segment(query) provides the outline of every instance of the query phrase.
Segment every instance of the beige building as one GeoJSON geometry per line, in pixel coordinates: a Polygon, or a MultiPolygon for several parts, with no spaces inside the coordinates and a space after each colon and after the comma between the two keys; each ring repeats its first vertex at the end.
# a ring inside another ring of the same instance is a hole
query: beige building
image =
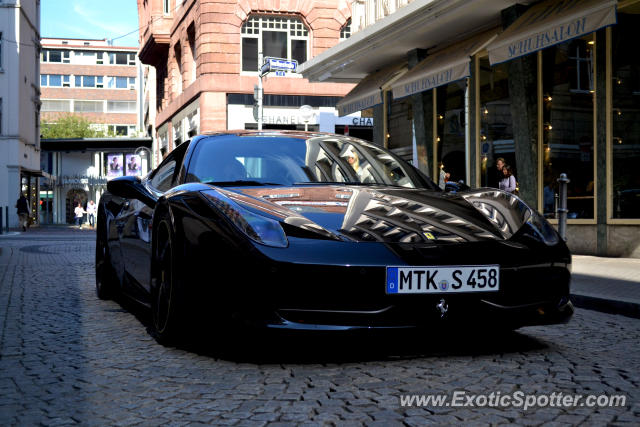
{"type": "Polygon", "coordinates": [[[640,177],[636,165],[640,162],[639,65],[634,44],[640,34],[640,2],[636,0],[557,0],[535,1],[491,0],[416,0],[407,3],[365,0],[353,3],[353,36],[301,65],[300,73],[311,81],[359,83],[338,105],[342,114],[372,108],[375,122],[374,140],[406,157],[437,182],[445,172],[474,186],[496,186],[495,162],[503,157],[516,173],[520,196],[555,223],[559,175],[568,174],[568,244],[576,253],[640,257],[640,177]]]}
{"type": "Polygon", "coordinates": [[[21,192],[29,199],[33,221],[37,221],[37,209],[39,178],[42,174],[40,167],[39,114],[40,108],[40,97],[39,78],[40,10],[39,1],[26,1],[6,0],[0,3],[0,209],[2,209],[2,227],[7,224],[6,212],[8,212],[8,226],[17,228],[18,222],[15,205],[21,192]]]}
{"type": "Polygon", "coordinates": [[[42,167],[49,177],[42,180],[40,191],[39,215],[41,223],[73,223],[73,208],[80,202],[84,205],[92,199],[97,203],[106,186],[107,180],[116,176],[129,175],[143,176],[151,169],[149,140],[143,138],[141,107],[141,78],[144,71],[137,59],[137,47],[127,47],[113,46],[105,39],[46,38],[42,40],[40,85],[43,123],[55,123],[60,115],[73,114],[87,118],[94,128],[106,132],[110,137],[100,139],[70,140],[42,140],[42,167]]]}

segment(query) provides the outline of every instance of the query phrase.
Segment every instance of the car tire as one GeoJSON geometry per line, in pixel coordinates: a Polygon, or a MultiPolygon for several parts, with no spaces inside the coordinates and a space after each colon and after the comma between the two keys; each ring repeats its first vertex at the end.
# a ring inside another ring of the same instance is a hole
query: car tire
{"type": "Polygon", "coordinates": [[[152,267],[151,306],[152,322],[152,335],[160,344],[168,346],[177,344],[182,328],[183,320],[181,315],[179,274],[175,257],[175,241],[169,219],[165,218],[159,221],[157,227],[157,243],[154,248],[152,267]]]}
{"type": "Polygon", "coordinates": [[[106,223],[105,225],[106,218],[103,211],[99,212],[97,220],[97,228],[95,266],[96,292],[98,298],[102,300],[106,300],[114,298],[117,293],[118,283],[111,261],[109,249],[107,242],[106,223]]]}

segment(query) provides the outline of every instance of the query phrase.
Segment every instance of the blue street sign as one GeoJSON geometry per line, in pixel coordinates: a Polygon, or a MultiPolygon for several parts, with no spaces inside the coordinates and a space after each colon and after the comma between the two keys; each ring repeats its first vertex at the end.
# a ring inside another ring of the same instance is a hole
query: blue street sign
{"type": "Polygon", "coordinates": [[[285,75],[285,71],[281,70],[276,70],[275,73],[276,76],[284,77],[285,75]]]}
{"type": "Polygon", "coordinates": [[[292,60],[292,61],[281,58],[277,58],[267,57],[264,62],[269,65],[269,71],[274,71],[278,70],[289,71],[295,72],[298,64],[296,60],[292,60]]]}

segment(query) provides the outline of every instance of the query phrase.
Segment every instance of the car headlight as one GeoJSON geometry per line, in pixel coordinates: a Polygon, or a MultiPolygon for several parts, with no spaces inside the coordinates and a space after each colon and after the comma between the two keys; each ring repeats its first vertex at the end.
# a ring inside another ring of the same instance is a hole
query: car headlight
{"type": "Polygon", "coordinates": [[[534,209],[530,209],[531,214],[526,222],[529,224],[533,233],[528,233],[533,237],[549,246],[553,246],[559,242],[559,236],[555,229],[549,224],[549,222],[536,211],[534,209]]]}
{"type": "Polygon", "coordinates": [[[256,242],[264,245],[283,248],[288,246],[288,241],[284,232],[279,222],[251,211],[217,191],[213,190],[207,190],[201,192],[211,204],[217,208],[242,232],[251,239],[256,242]]]}

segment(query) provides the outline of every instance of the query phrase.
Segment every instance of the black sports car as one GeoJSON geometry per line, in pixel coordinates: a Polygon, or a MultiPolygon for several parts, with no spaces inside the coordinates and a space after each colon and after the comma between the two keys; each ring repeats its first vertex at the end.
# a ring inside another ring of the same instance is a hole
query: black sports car
{"type": "Polygon", "coordinates": [[[126,176],[110,180],[99,204],[96,261],[96,288],[101,299],[120,291],[151,308],[155,337],[163,343],[172,341],[189,322],[197,321],[200,328],[236,323],[271,328],[322,330],[458,326],[497,329],[566,322],[574,312],[569,297],[571,256],[564,242],[541,215],[512,194],[489,188],[442,191],[430,179],[392,153],[376,145],[349,137],[321,133],[240,131],[198,137],[177,147],[145,178],[126,176]]]}

